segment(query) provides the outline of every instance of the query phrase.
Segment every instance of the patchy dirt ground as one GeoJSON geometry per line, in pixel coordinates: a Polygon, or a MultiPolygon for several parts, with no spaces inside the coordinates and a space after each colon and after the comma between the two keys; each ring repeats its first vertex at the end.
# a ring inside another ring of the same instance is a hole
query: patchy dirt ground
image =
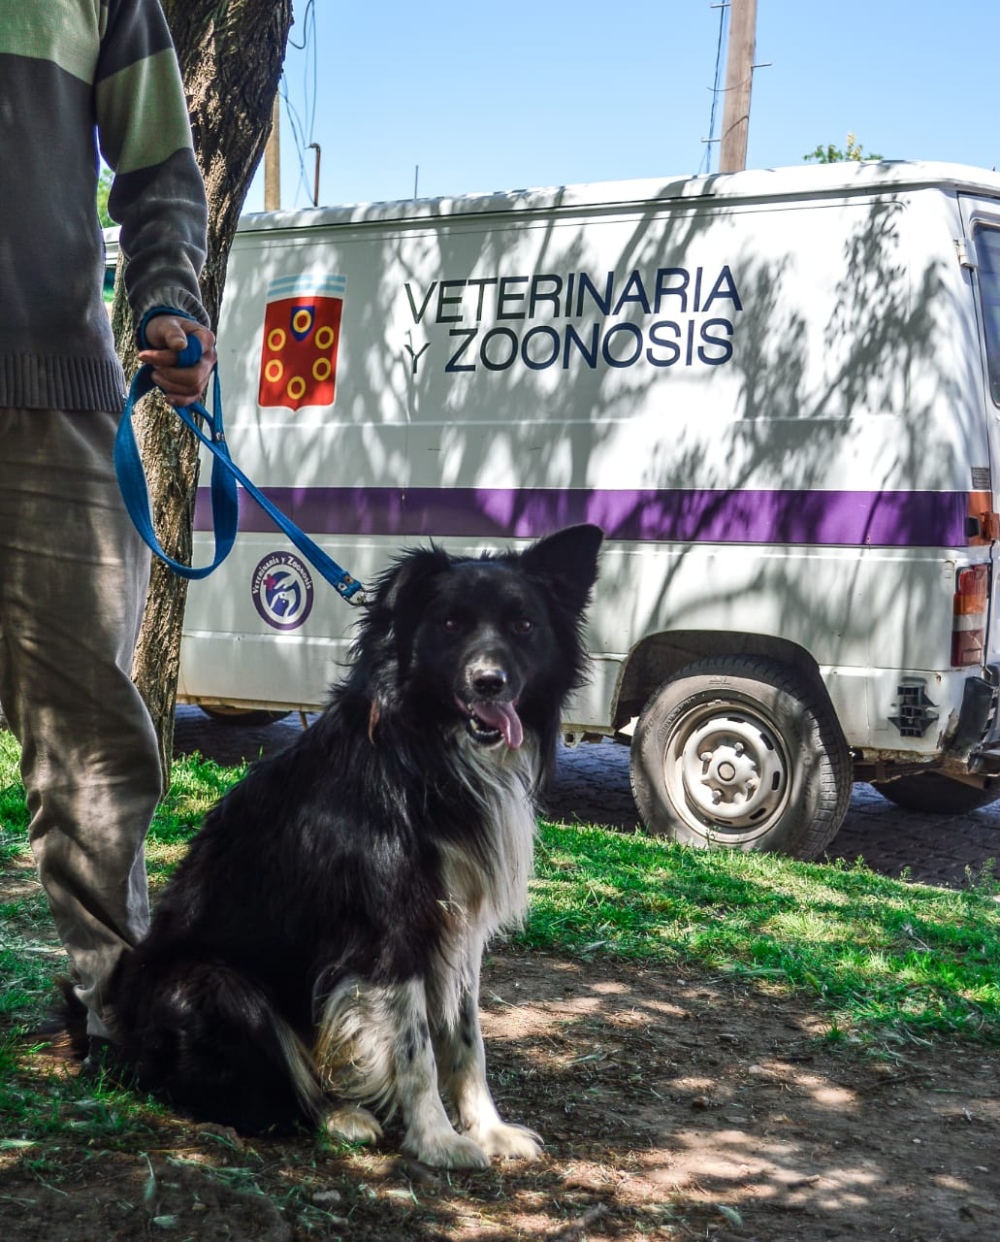
{"type": "MultiPolygon", "coordinates": [[[[485,1173],[445,1175],[397,1156],[398,1131],[377,1151],[335,1152],[311,1140],[243,1143],[230,1133],[150,1111],[143,1129],[123,1129],[112,1102],[95,1099],[72,1079],[76,1069],[49,1053],[25,1051],[21,1073],[36,1086],[50,1076],[69,1079],[59,1096],[56,1138],[30,1149],[0,1138],[0,1242],[130,1242],[134,1239],[389,1242],[581,1242],[599,1239],[737,1242],[981,1242],[1000,1237],[1000,1050],[964,1045],[883,1049],[880,1056],[821,1043],[824,1027],[806,1003],[701,975],[504,952],[492,956],[484,972],[482,1003],[491,1084],[504,1116],[536,1128],[546,1140],[544,1160],[533,1165],[496,1165],[485,1173]]],[[[899,812],[869,791],[851,806],[866,860],[891,875],[904,863],[923,882],[960,883],[964,867],[996,855],[997,818],[942,822],[899,812]]],[[[564,814],[610,824],[609,798],[634,817],[622,753],[608,746],[560,767],[564,814]]],[[[178,749],[198,749],[225,762],[287,744],[295,728],[225,729],[190,709],[178,718],[178,749]]]]}
{"type": "MultiPolygon", "coordinates": [[[[243,1143],[230,1133],[152,1113],[137,1145],[134,1128],[124,1140],[111,1109],[85,1094],[66,1094],[55,1152],[0,1144],[0,1237],[6,1242],[121,1242],[133,1239],[255,1239],[284,1242],[342,1238],[351,1242],[495,1242],[508,1239],[713,1239],[717,1242],[852,1239],[910,1242],[980,1242],[1000,1235],[1000,1051],[965,1045],[874,1056],[845,1045],[832,1050],[817,1041],[823,1029],[802,1002],[739,987],[716,978],[503,952],[487,962],[482,999],[491,1080],[503,1114],[537,1128],[547,1142],[541,1163],[497,1165],[483,1173],[442,1174],[400,1159],[389,1139],[378,1152],[330,1152],[311,1141],[243,1143]],[[104,1127],[91,1123],[101,1108],[104,1127]]],[[[22,1073],[33,1078],[76,1072],[45,1052],[26,1053],[22,1073]]]]}

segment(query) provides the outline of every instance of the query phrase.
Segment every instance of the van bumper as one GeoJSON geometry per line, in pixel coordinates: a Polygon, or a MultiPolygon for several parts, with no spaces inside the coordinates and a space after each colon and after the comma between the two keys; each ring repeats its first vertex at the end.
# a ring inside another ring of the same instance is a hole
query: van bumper
{"type": "Polygon", "coordinates": [[[1000,696],[1000,665],[987,665],[982,677],[971,677],[965,682],[962,704],[956,729],[945,748],[948,759],[968,762],[969,772],[994,772],[1000,770],[1000,712],[997,707],[1000,696]]]}

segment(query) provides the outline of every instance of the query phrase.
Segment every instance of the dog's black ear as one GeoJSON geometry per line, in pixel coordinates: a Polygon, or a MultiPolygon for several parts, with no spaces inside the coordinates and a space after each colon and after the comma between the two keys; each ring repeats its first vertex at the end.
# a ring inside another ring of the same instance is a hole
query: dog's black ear
{"type": "Polygon", "coordinates": [[[559,600],[575,613],[582,613],[589,601],[591,589],[597,579],[598,567],[598,555],[604,536],[602,528],[591,524],[582,524],[566,528],[540,540],[521,555],[522,565],[531,573],[542,577],[554,586],[559,600]]]}
{"type": "Polygon", "coordinates": [[[355,688],[374,698],[373,728],[379,714],[393,707],[410,665],[415,633],[439,576],[451,569],[452,561],[446,552],[432,544],[429,548],[416,548],[403,554],[370,585],[350,653],[354,665],[350,680],[355,688]]]}
{"type": "Polygon", "coordinates": [[[453,560],[441,549],[433,545],[428,548],[413,549],[402,554],[376,582],[370,595],[362,630],[373,638],[394,635],[397,644],[401,643],[407,649],[414,628],[418,623],[439,576],[450,569],[453,560]]]}
{"type": "Polygon", "coordinates": [[[406,614],[411,615],[421,613],[424,600],[438,575],[448,570],[452,563],[451,558],[441,549],[433,545],[429,548],[416,549],[403,553],[377,583],[373,602],[376,609],[383,609],[390,615],[406,614]]]}
{"type": "Polygon", "coordinates": [[[372,635],[395,636],[396,643],[403,645],[402,657],[407,652],[413,629],[418,624],[439,576],[452,568],[452,558],[438,546],[432,545],[428,548],[418,548],[403,553],[376,582],[370,597],[364,629],[372,635]]]}
{"type": "Polygon", "coordinates": [[[352,655],[355,665],[354,675],[367,685],[378,683],[378,699],[385,704],[390,700],[401,677],[405,676],[411,661],[413,636],[439,576],[451,568],[452,560],[443,550],[433,545],[429,548],[415,549],[404,553],[372,584],[352,648],[352,655]]]}

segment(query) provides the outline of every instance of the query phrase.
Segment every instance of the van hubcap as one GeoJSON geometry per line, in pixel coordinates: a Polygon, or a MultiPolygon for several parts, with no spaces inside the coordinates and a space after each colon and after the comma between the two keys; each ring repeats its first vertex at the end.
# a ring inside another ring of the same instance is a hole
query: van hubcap
{"type": "Polygon", "coordinates": [[[724,833],[766,828],[780,815],[788,799],[788,759],[779,736],[757,715],[741,710],[725,710],[717,703],[693,709],[680,721],[669,740],[664,756],[666,784],[676,810],[724,833]]]}

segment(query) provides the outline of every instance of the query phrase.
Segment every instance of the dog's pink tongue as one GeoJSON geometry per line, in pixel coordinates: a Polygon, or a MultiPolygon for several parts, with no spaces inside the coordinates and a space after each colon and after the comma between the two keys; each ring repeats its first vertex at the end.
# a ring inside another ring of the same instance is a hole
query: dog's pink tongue
{"type": "Polygon", "coordinates": [[[523,744],[523,726],[512,703],[477,703],[474,708],[476,716],[486,725],[500,730],[508,747],[515,750],[523,744]]]}

